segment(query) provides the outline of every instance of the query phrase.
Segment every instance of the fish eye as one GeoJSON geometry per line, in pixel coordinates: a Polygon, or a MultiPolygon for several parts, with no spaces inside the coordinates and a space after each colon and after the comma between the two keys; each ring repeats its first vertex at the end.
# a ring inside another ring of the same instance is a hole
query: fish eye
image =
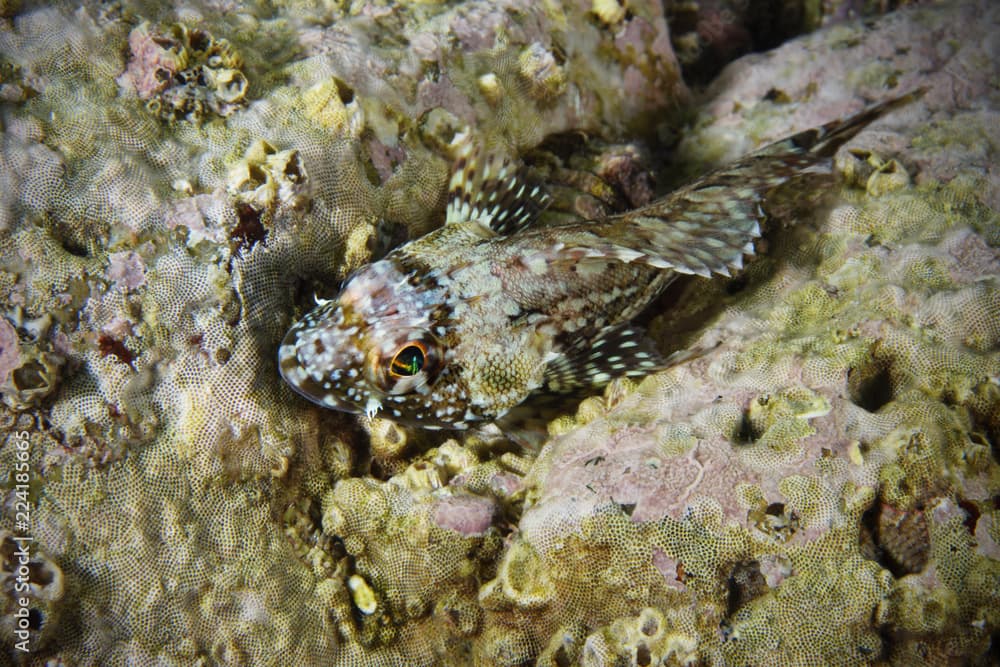
{"type": "Polygon", "coordinates": [[[378,390],[390,395],[400,395],[418,391],[426,391],[426,387],[434,383],[444,368],[445,351],[440,341],[431,333],[423,329],[411,329],[407,328],[387,333],[381,344],[370,348],[366,360],[364,370],[366,377],[378,390]]]}
{"type": "Polygon", "coordinates": [[[414,376],[422,370],[426,362],[427,348],[423,342],[419,341],[409,341],[396,352],[389,365],[390,375],[395,378],[414,376]]]}

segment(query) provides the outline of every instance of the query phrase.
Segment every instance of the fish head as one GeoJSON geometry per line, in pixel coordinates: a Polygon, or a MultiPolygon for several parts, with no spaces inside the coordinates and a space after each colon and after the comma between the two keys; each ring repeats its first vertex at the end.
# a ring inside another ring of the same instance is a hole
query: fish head
{"type": "Polygon", "coordinates": [[[355,414],[380,415],[402,422],[432,428],[462,428],[452,416],[459,412],[464,396],[449,365],[452,356],[444,342],[447,329],[441,305],[442,290],[388,258],[365,267],[350,277],[336,299],[321,301],[288,331],[279,349],[279,366],[282,377],[298,393],[321,406],[355,414]]]}

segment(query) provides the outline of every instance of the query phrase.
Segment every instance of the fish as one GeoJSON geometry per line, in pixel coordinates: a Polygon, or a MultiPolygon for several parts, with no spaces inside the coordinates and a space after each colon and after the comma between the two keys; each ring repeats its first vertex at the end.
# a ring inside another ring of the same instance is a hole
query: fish
{"type": "Polygon", "coordinates": [[[665,367],[647,335],[632,323],[678,275],[731,276],[754,254],[770,191],[804,174],[833,174],[832,159],[837,149],[872,122],[918,95],[918,91],[867,108],[855,115],[791,135],[713,171],[640,208],[594,220],[575,220],[546,225],[534,224],[551,200],[542,186],[531,181],[509,157],[483,155],[468,141],[460,151],[450,180],[444,225],[399,247],[350,275],[335,298],[322,300],[290,328],[277,350],[280,375],[296,393],[323,407],[430,429],[464,429],[500,420],[532,395],[577,393],[598,389],[618,376],[640,376],[665,367]]]}

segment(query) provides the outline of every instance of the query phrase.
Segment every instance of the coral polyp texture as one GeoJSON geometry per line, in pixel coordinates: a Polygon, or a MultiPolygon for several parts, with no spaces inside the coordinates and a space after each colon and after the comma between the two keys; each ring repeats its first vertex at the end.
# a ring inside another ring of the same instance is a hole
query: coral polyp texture
{"type": "Polygon", "coordinates": [[[906,9],[866,23],[842,23],[729,65],[696,106],[681,80],[659,1],[186,3],[175,9],[139,2],[0,6],[0,405],[2,665],[749,665],[990,664],[1000,622],[1000,181],[995,167],[1000,140],[1000,9],[985,1],[906,9]],[[639,380],[617,380],[549,424],[543,447],[525,451],[489,429],[452,439],[323,410],[298,398],[278,377],[276,349],[288,326],[372,257],[441,223],[451,160],[463,136],[525,159],[553,196],[549,217],[598,217],[650,201],[664,138],[679,137],[669,179],[697,173],[773,140],[917,87],[925,94],[862,132],[837,155],[838,187],[817,192],[805,178],[768,197],[769,224],[755,261],[732,280],[679,280],[643,323],[665,354],[681,351],[677,365],[639,380]],[[30,480],[23,491],[14,472],[25,450],[30,480]],[[21,498],[30,504],[29,526],[18,524],[21,498]],[[23,535],[32,537],[27,563],[17,553],[23,535]],[[27,640],[15,615],[27,609],[27,640]]]}

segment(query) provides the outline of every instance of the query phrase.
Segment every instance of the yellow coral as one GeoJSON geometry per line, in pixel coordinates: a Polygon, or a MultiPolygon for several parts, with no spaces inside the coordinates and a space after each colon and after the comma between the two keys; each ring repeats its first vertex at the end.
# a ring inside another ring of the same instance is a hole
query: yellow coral
{"type": "Polygon", "coordinates": [[[627,6],[626,0],[593,0],[591,10],[603,23],[611,25],[619,22],[625,17],[627,6]]]}

